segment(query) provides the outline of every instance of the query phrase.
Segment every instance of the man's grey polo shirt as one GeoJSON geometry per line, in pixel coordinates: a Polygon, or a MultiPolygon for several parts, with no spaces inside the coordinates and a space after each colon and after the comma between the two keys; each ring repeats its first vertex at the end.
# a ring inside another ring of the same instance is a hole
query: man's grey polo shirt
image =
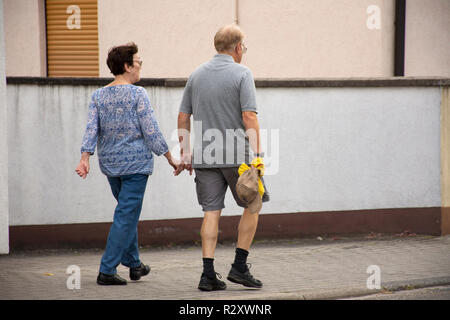
{"type": "Polygon", "coordinates": [[[253,76],[249,68],[235,62],[230,55],[222,54],[217,54],[209,61],[201,65],[191,74],[186,85],[179,112],[193,114],[194,126],[193,168],[232,167],[240,166],[244,162],[249,163],[249,144],[242,117],[242,111],[250,111],[257,112],[256,99],[256,91],[253,76]]]}

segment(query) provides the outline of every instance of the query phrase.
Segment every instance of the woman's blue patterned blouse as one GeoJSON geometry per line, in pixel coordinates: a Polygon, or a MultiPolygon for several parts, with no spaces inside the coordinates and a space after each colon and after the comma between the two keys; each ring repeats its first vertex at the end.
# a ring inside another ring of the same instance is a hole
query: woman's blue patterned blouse
{"type": "Polygon", "coordinates": [[[168,146],[160,130],[146,90],[141,87],[128,84],[99,88],[93,93],[89,109],[87,128],[82,143],[81,152],[88,152],[92,155],[97,147],[100,169],[107,176],[113,177],[138,173],[145,174],[152,174],[153,168],[153,157],[152,152],[158,155],[165,154],[168,150],[168,146]]]}

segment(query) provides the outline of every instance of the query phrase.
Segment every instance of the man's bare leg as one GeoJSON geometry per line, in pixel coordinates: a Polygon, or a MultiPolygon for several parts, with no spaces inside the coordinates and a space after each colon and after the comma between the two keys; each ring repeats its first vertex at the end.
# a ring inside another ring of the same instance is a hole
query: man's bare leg
{"type": "Polygon", "coordinates": [[[253,241],[254,236],[256,232],[258,221],[259,213],[254,213],[250,212],[250,210],[246,208],[242,214],[238,228],[238,235],[237,248],[240,248],[249,251],[250,248],[253,241]]]}
{"type": "Polygon", "coordinates": [[[203,273],[198,288],[203,291],[222,290],[226,289],[226,284],[216,278],[216,274],[214,268],[214,255],[217,242],[219,222],[221,210],[214,211],[207,211],[204,213],[204,217],[201,229],[202,246],[203,264],[203,273]]]}
{"type": "Polygon", "coordinates": [[[201,230],[202,248],[202,252],[203,258],[214,258],[215,250],[217,242],[218,234],[219,222],[221,210],[217,210],[215,211],[205,211],[202,225],[201,230]]]}

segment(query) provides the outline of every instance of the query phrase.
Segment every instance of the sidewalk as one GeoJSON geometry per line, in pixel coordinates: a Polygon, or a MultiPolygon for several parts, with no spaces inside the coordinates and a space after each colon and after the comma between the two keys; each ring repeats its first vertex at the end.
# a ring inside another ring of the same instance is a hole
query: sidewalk
{"type": "MultiPolygon", "coordinates": [[[[202,269],[201,250],[199,246],[169,248],[157,248],[141,249],[141,260],[152,267],[151,274],[137,282],[129,280],[127,267],[119,266],[118,273],[128,280],[128,286],[108,287],[96,285],[96,279],[103,250],[28,252],[16,253],[0,256],[0,299],[206,299],[331,299],[370,294],[382,291],[443,285],[450,284],[450,236],[443,237],[421,236],[384,236],[375,238],[309,239],[286,241],[257,241],[252,248],[248,260],[252,265],[251,273],[263,282],[265,286],[260,290],[250,289],[227,281],[228,290],[208,293],[199,291],[197,287],[202,269]],[[66,282],[69,276],[66,271],[71,264],[79,266],[81,273],[81,289],[68,290],[66,282]],[[381,290],[367,288],[367,279],[371,276],[366,269],[371,265],[377,265],[381,272],[381,290]]],[[[217,246],[215,267],[225,280],[234,257],[234,247],[230,244],[217,246]]]]}

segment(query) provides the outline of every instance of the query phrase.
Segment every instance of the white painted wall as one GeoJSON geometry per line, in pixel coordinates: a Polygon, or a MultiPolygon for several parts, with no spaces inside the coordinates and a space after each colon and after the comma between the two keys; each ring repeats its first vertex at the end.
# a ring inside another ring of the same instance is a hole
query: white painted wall
{"type": "MultiPolygon", "coordinates": [[[[262,213],[287,213],[291,212],[440,206],[440,87],[398,87],[394,88],[257,88],[257,96],[261,129],[279,129],[279,169],[277,174],[265,176],[272,200],[264,205],[262,213]]],[[[106,178],[100,173],[96,156],[92,158],[90,176],[85,180],[80,179],[74,171],[79,159],[79,150],[86,123],[88,102],[95,87],[8,85],[9,200],[11,225],[79,223],[112,221],[115,203],[106,178]]],[[[185,173],[180,177],[173,177],[165,158],[156,158],[154,175],[149,179],[145,202],[141,216],[142,220],[202,217],[202,211],[197,202],[193,178],[185,173]]],[[[183,88],[147,87],[162,130],[172,149],[176,147],[176,121],[183,88]]],[[[228,193],[224,215],[234,215],[242,213],[228,193]]],[[[275,157],[273,151],[268,150],[267,157],[275,157]]]]}
{"type": "Polygon", "coordinates": [[[7,125],[8,117],[7,119],[6,92],[5,53],[5,47],[3,15],[3,0],[0,0],[0,151],[0,228],[0,254],[9,253],[9,221],[8,198],[8,154],[7,131],[7,125]]]}

